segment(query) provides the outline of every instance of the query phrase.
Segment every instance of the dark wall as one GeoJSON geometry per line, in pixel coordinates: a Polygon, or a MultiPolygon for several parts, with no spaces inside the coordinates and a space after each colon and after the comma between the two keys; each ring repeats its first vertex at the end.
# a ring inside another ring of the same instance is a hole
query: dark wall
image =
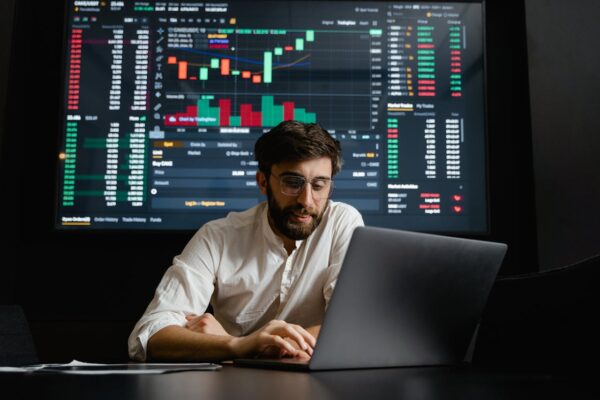
{"type": "MultiPolygon", "coordinates": [[[[10,56],[11,50],[14,7],[14,0],[0,1],[0,155],[3,148],[3,139],[5,135],[5,121],[8,77],[9,79],[10,56]]],[[[7,268],[1,266],[5,264],[0,260],[0,270],[2,274],[0,278],[0,304],[6,297],[1,294],[8,294],[11,289],[13,278],[13,273],[7,268]]],[[[5,190],[2,190],[2,195],[5,195],[5,190]]]]}
{"type": "MultiPolygon", "coordinates": [[[[3,185],[0,208],[5,211],[3,225],[10,238],[2,242],[2,289],[0,303],[22,303],[31,324],[42,361],[69,361],[74,358],[93,361],[117,361],[126,358],[126,339],[133,325],[151,299],[154,289],[173,256],[179,253],[192,233],[166,234],[123,233],[119,234],[58,234],[52,231],[59,116],[60,68],[63,10],[50,2],[29,2],[18,0],[17,8],[8,92],[10,99],[0,161],[3,185]]],[[[511,247],[501,273],[508,274],[537,270],[537,260],[533,190],[524,14],[524,3],[518,1],[509,8],[502,1],[488,1],[487,26],[489,117],[491,221],[493,234],[485,238],[506,242],[511,247]]]]}
{"type": "Polygon", "coordinates": [[[488,136],[491,219],[492,235],[487,239],[500,241],[508,244],[509,248],[500,274],[504,275],[537,271],[536,222],[529,107],[527,54],[524,4],[523,0],[508,3],[497,0],[487,0],[486,5],[487,101],[488,116],[487,123],[488,136]]]}
{"type": "Polygon", "coordinates": [[[593,0],[564,1],[558,0],[526,0],[527,37],[529,52],[532,128],[537,206],[539,260],[541,269],[549,269],[575,262],[600,252],[600,213],[597,208],[600,203],[600,164],[597,157],[600,152],[600,23],[600,2],[593,0]]]}
{"type": "Polygon", "coordinates": [[[14,9],[14,4],[15,0],[6,0],[1,2],[0,3],[0,150],[2,147],[2,141],[4,124],[4,120],[6,101],[6,87],[7,85],[11,46],[12,33],[14,9]]]}

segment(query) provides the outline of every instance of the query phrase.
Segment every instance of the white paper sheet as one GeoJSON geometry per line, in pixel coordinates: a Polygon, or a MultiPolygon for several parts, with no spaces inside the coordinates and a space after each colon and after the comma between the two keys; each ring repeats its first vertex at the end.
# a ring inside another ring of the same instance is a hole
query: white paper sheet
{"type": "Polygon", "coordinates": [[[21,367],[0,367],[0,372],[27,373],[56,373],[86,375],[128,374],[157,374],[188,371],[213,371],[222,368],[220,364],[206,363],[137,363],[115,364],[110,364],[88,363],[74,360],[66,364],[44,364],[21,367]]]}

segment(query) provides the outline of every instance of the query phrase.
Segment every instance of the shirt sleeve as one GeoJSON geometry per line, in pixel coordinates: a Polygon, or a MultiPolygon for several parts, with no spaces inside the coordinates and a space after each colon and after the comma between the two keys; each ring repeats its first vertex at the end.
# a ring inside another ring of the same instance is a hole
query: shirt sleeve
{"type": "Polygon", "coordinates": [[[214,250],[215,241],[207,229],[202,228],[195,235],[180,255],[175,257],[171,266],[167,269],[156,290],[154,297],[141,318],[135,326],[128,340],[128,350],[130,358],[139,361],[147,361],[147,343],[151,336],[167,326],[173,325],[184,326],[186,322],[185,316],[192,313],[196,314],[203,313],[209,304],[214,288],[218,252],[214,250]]]}
{"type": "Polygon", "coordinates": [[[328,268],[326,282],[323,289],[323,294],[325,301],[325,308],[326,310],[334,290],[344,257],[348,248],[354,229],[359,226],[365,226],[361,214],[354,208],[346,204],[340,216],[335,222],[333,245],[328,268]]]}

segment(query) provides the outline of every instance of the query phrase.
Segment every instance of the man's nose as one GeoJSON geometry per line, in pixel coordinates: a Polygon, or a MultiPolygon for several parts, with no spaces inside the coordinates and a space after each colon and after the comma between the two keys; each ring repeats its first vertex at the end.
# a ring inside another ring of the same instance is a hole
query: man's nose
{"type": "Polygon", "coordinates": [[[310,208],[314,207],[315,203],[313,196],[312,187],[310,183],[306,183],[302,189],[302,190],[298,196],[297,201],[305,208],[310,208]]]}

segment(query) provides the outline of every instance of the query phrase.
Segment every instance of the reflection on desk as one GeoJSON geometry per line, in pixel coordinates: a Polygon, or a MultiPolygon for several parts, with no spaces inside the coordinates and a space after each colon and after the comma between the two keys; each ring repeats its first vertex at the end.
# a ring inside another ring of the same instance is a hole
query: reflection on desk
{"type": "Polygon", "coordinates": [[[17,398],[72,399],[131,399],[135,400],[172,399],[254,399],[265,400],[282,398],[289,399],[436,399],[555,399],[598,399],[598,390],[574,379],[532,374],[517,374],[477,371],[464,368],[437,367],[427,368],[404,368],[316,372],[306,373],[242,368],[225,365],[222,370],[214,372],[196,371],[157,375],[132,375],[84,376],[53,374],[0,374],[0,385],[3,399],[17,398]]]}

